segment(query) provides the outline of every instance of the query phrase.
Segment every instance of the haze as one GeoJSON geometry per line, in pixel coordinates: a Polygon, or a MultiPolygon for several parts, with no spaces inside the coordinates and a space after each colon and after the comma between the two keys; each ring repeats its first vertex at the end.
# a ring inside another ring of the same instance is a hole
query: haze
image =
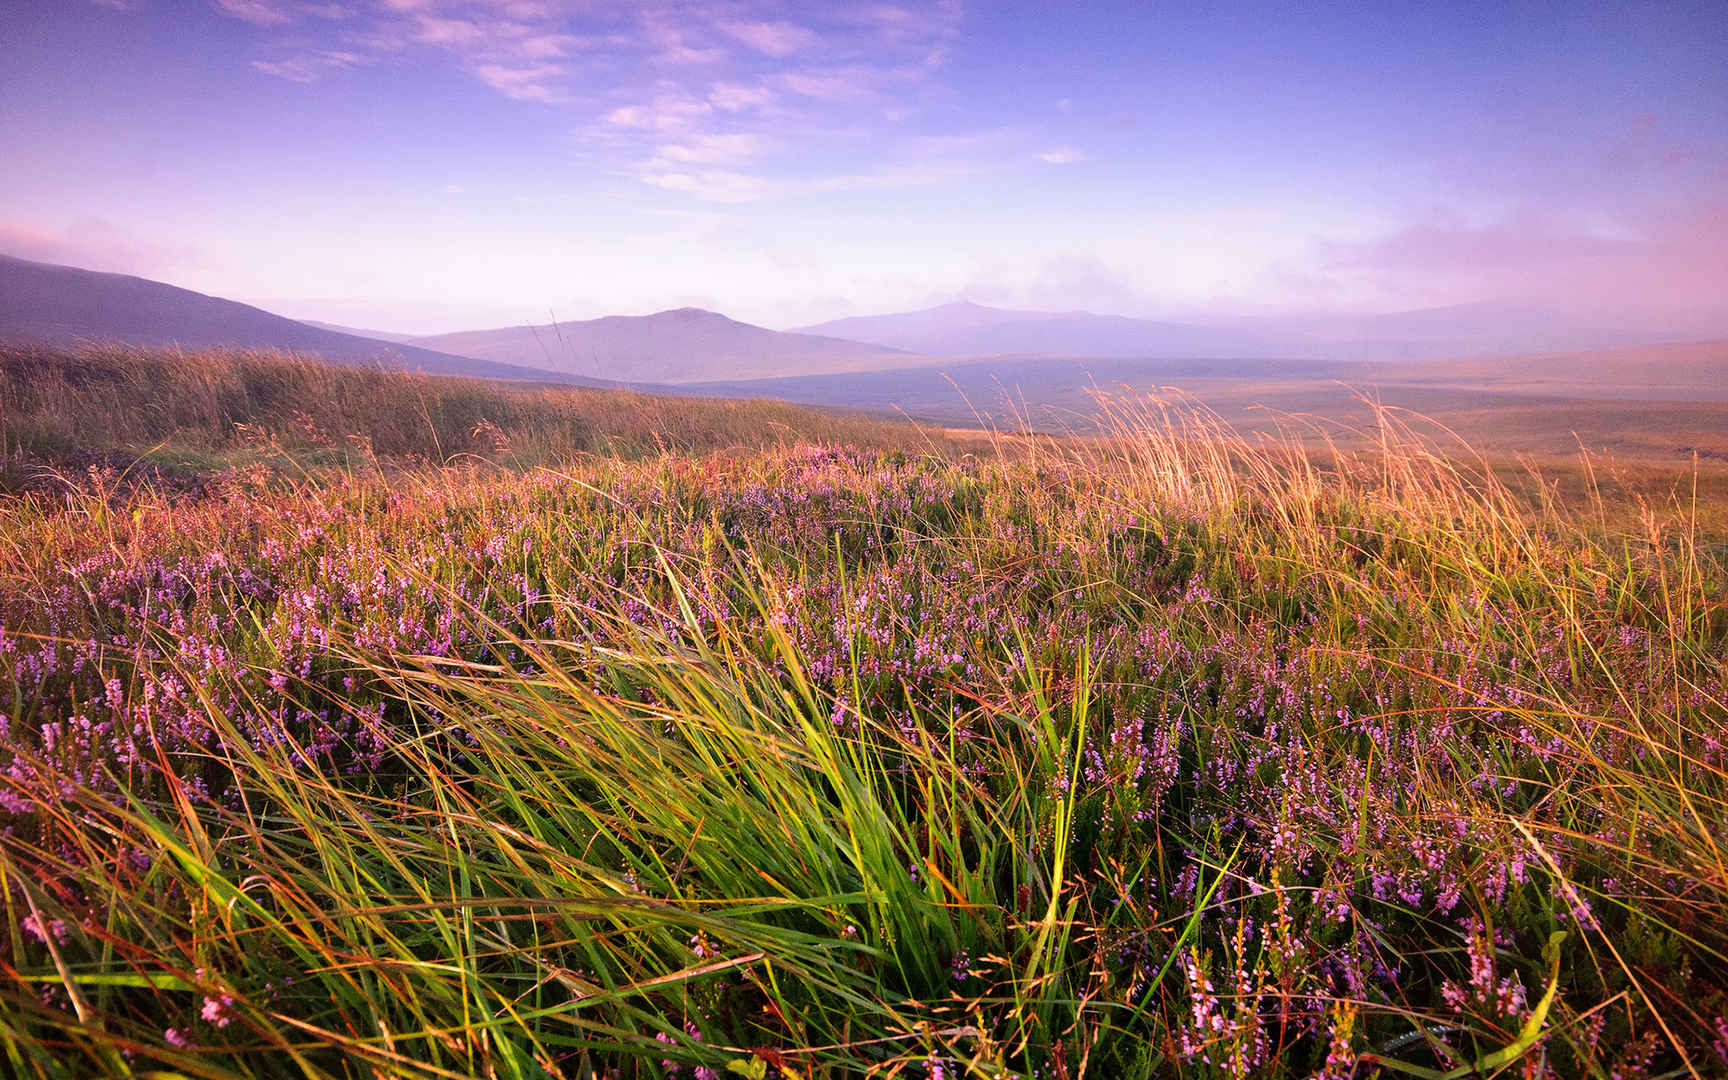
{"type": "Polygon", "coordinates": [[[0,45],[0,250],[24,258],[139,274],[303,318],[422,334],[698,306],[777,329],[966,300],[1001,306],[1199,320],[1247,314],[1370,313],[1493,300],[1701,337],[1728,329],[1728,45],[1720,3],[1243,5],[962,3],[584,2],[580,0],[70,0],[52,5],[5,0],[0,45]]]}

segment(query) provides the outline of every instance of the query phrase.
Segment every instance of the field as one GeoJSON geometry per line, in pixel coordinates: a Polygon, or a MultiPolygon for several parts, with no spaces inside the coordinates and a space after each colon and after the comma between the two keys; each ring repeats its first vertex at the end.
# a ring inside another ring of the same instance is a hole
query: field
{"type": "Polygon", "coordinates": [[[998,425],[1091,433],[1098,429],[1097,393],[1167,394],[1176,386],[1240,429],[1266,432],[1307,420],[1319,422],[1328,438],[1356,447],[1372,444],[1377,414],[1358,397],[1410,411],[1496,455],[1532,455],[1559,466],[1573,463],[1581,447],[1625,461],[1684,467],[1695,455],[1709,466],[1728,462],[1728,341],[1444,361],[1168,360],[1012,356],[888,372],[791,376],[776,379],[693,385],[691,391],[728,395],[766,395],[823,406],[837,402],[915,417],[929,423],[973,425],[980,416],[998,425]]]}
{"type": "Polygon", "coordinates": [[[282,358],[0,351],[0,723],[1,1055],[13,1076],[756,1077],[1701,1077],[1728,1073],[1728,497],[1710,462],[1630,466],[1587,456],[1538,473],[1383,410],[1351,441],[1305,425],[1243,433],[1197,405],[1108,398],[1103,434],[1058,438],[933,430],[774,405],[535,390],[332,368],[282,358]]]}

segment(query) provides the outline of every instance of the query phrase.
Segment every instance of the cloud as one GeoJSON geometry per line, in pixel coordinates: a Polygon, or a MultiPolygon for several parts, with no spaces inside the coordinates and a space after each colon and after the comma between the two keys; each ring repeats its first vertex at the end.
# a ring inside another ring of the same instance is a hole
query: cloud
{"type": "Polygon", "coordinates": [[[833,192],[901,189],[927,186],[956,179],[978,171],[972,166],[964,162],[895,164],[884,165],[867,171],[814,178],[801,185],[806,190],[818,192],[833,192]]]}
{"type": "Polygon", "coordinates": [[[1072,164],[1085,160],[1086,155],[1076,149],[1069,147],[1058,147],[1041,152],[1037,156],[1039,160],[1047,164],[1058,166],[1072,164]]]}
{"type": "MultiPolygon", "coordinates": [[[[912,0],[844,5],[790,5],[774,0],[349,0],[346,8],[318,0],[210,0],[219,10],[274,34],[279,54],[265,53],[251,62],[259,73],[304,84],[385,57],[394,68],[429,62],[451,65],[491,92],[510,99],[585,111],[573,128],[583,154],[653,187],[713,202],[741,202],[802,193],[904,186],[952,166],[951,157],[983,149],[922,146],[913,131],[923,87],[933,81],[959,28],[963,11],[953,0],[912,0]],[[820,175],[753,164],[791,150],[811,162],[842,142],[872,146],[877,159],[820,175]],[[318,18],[343,20],[320,33],[318,18]],[[931,154],[942,163],[933,167],[918,154],[931,154]]],[[[956,133],[935,137],[970,143],[972,135],[956,133]]]]}
{"type": "Polygon", "coordinates": [[[248,22],[263,26],[284,24],[292,21],[293,17],[287,5],[266,0],[216,0],[217,7],[225,13],[248,22]]]}
{"type": "Polygon", "coordinates": [[[413,40],[422,44],[456,47],[472,45],[484,41],[486,34],[479,24],[466,19],[446,18],[421,13],[417,18],[412,35],[413,40]]]}
{"type": "Polygon", "coordinates": [[[727,82],[719,82],[714,84],[707,98],[708,102],[716,108],[729,112],[736,112],[768,106],[776,102],[776,94],[771,89],[761,86],[750,86],[727,82]]]}
{"type": "Polygon", "coordinates": [[[1062,253],[1039,257],[1003,254],[975,268],[971,281],[935,299],[935,303],[965,298],[991,306],[1043,311],[1146,312],[1154,306],[1148,293],[1128,272],[1092,254],[1062,253]]]}
{"type": "Polygon", "coordinates": [[[536,101],[553,104],[567,100],[567,95],[556,87],[556,81],[569,70],[562,64],[541,63],[523,66],[513,66],[505,64],[479,64],[474,69],[475,76],[487,85],[516,100],[536,101]]]}
{"type": "Polygon", "coordinates": [[[1728,200],[1716,194],[1621,218],[1610,226],[1529,209],[1487,222],[1471,222],[1441,210],[1367,240],[1355,242],[1317,241],[1309,283],[1315,291],[1385,297],[1420,297],[1425,304],[1487,299],[1516,299],[1597,318],[1619,314],[1674,315],[1703,314],[1728,318],[1728,200]]]}
{"type": "Polygon", "coordinates": [[[264,73],[293,82],[312,83],[330,73],[350,68],[365,62],[365,58],[355,53],[331,51],[319,51],[290,57],[275,61],[256,60],[251,63],[254,68],[264,73]]]}
{"type": "Polygon", "coordinates": [[[709,102],[670,95],[664,95],[650,102],[616,107],[604,116],[604,125],[616,129],[632,129],[659,132],[676,132],[691,128],[697,120],[710,114],[714,108],[709,102]]]}
{"type": "Polygon", "coordinates": [[[820,43],[821,38],[811,30],[786,21],[728,21],[721,24],[722,29],[736,39],[764,54],[775,57],[782,57],[813,48],[820,43]]]}
{"type": "Polygon", "coordinates": [[[681,172],[649,173],[640,176],[644,183],[667,190],[689,193],[704,201],[719,203],[742,203],[758,201],[774,191],[776,186],[773,182],[763,177],[728,171],[713,170],[696,173],[681,172]]]}
{"type": "MultiPolygon", "coordinates": [[[[281,26],[308,17],[338,20],[347,18],[350,13],[347,7],[337,3],[315,3],[304,0],[214,0],[215,7],[225,14],[262,27],[281,26]]],[[[113,6],[127,6],[128,0],[99,0],[113,6]]]]}
{"type": "Polygon", "coordinates": [[[659,145],[655,154],[655,162],[702,163],[713,163],[744,160],[760,156],[770,147],[770,141],[765,137],[754,133],[736,132],[732,133],[704,133],[694,135],[680,144],[659,145]]]}
{"type": "Polygon", "coordinates": [[[655,51],[655,59],[663,63],[678,65],[702,65],[715,63],[725,58],[726,50],[718,48],[699,48],[688,43],[692,27],[680,25],[670,18],[651,14],[644,18],[642,34],[655,51]]]}
{"type": "Polygon", "coordinates": [[[108,272],[120,272],[153,276],[199,260],[197,249],[178,244],[150,239],[100,218],[82,218],[61,229],[32,222],[0,220],[0,251],[24,259],[76,266],[108,272]]]}
{"type": "MultiPolygon", "coordinates": [[[[951,0],[829,8],[824,6],[786,7],[777,0],[632,0],[622,4],[591,0],[373,0],[343,4],[302,0],[210,0],[217,10],[260,27],[295,33],[296,56],[319,51],[400,55],[414,49],[438,49],[483,84],[513,99],[579,104],[613,96],[664,96],[671,88],[731,113],[765,107],[785,94],[831,105],[867,104],[885,87],[916,82],[938,66],[959,25],[962,10],[951,0]],[[314,16],[344,20],[338,41],[308,42],[304,31],[314,16]],[[816,53],[843,62],[812,66],[803,61],[816,53]],[[562,71],[542,67],[555,62],[568,63],[562,71]]],[[[285,61],[265,56],[265,63],[281,66],[285,61]]]]}
{"type": "Polygon", "coordinates": [[[1640,247],[1640,241],[1588,232],[1577,225],[1532,212],[1477,225],[1445,211],[1436,211],[1426,220],[1411,223],[1364,242],[1322,244],[1322,259],[1327,266],[1338,269],[1385,269],[1434,274],[1458,272],[1481,273],[1490,270],[1520,270],[1526,267],[1626,254],[1640,247]]]}
{"type": "Polygon", "coordinates": [[[775,76],[775,84],[790,93],[831,103],[859,103],[873,98],[879,85],[883,80],[883,74],[879,69],[862,66],[843,68],[813,69],[788,71],[775,76]]]}
{"type": "Polygon", "coordinates": [[[933,3],[908,6],[889,4],[868,4],[844,11],[841,17],[857,25],[870,28],[885,42],[892,44],[909,44],[920,46],[950,39],[956,34],[963,15],[963,5],[956,0],[939,0],[933,3]]]}
{"type": "Polygon", "coordinates": [[[721,203],[757,202],[773,197],[912,188],[948,181],[970,173],[969,167],[954,163],[918,163],[914,164],[891,164],[860,172],[809,176],[770,176],[725,170],[683,171],[644,171],[638,178],[652,187],[687,193],[702,201],[721,203]]]}

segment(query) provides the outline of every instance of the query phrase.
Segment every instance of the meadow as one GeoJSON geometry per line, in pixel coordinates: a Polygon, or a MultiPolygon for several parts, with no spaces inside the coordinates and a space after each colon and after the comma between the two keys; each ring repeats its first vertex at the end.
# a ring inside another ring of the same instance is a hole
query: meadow
{"type": "Polygon", "coordinates": [[[1193,403],[1106,397],[1107,437],[1049,438],[938,431],[775,405],[532,389],[324,367],[290,358],[0,350],[0,891],[0,1058],[12,1076],[753,1077],[1703,1077],[1728,1073],[1728,553],[1720,478],[1691,469],[1654,474],[1585,458],[1554,478],[1486,457],[1389,409],[1348,446],[1307,425],[1243,434],[1193,403]]]}

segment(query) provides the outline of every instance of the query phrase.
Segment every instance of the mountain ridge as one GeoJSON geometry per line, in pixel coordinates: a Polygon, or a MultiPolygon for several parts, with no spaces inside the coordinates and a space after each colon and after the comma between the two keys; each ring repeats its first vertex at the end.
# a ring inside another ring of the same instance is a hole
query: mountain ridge
{"type": "Polygon", "coordinates": [[[1189,323],[1170,322],[1083,311],[1058,312],[994,308],[964,300],[916,311],[869,316],[856,316],[798,328],[793,332],[842,336],[919,354],[944,357],[1039,354],[1083,355],[1118,358],[1170,355],[1211,355],[1269,359],[1291,357],[1290,349],[1267,337],[1189,323]]]}
{"type": "Polygon", "coordinates": [[[619,378],[627,368],[629,380],[669,384],[769,377],[786,373],[813,374],[882,369],[917,359],[899,350],[827,336],[772,330],[700,308],[682,307],[640,316],[613,315],[587,320],[459,332],[412,339],[418,345],[482,359],[537,366],[570,373],[619,378]]]}
{"type": "Polygon", "coordinates": [[[1042,354],[1127,359],[1228,358],[1232,359],[1373,361],[1448,360],[1462,356],[1581,350],[1691,341],[1718,335],[1661,328],[1618,325],[1603,316],[1583,319],[1576,315],[1508,301],[1475,302],[1389,312],[1225,317],[1172,321],[1081,311],[1060,312],[994,308],[964,300],[914,311],[851,317],[796,328],[795,332],[832,334],[943,358],[1042,354]]]}
{"type": "Polygon", "coordinates": [[[536,368],[450,354],[411,344],[399,344],[318,328],[253,306],[140,277],[28,260],[0,254],[0,342],[64,346],[113,341],[142,346],[189,348],[255,348],[314,353],[334,362],[350,364],[380,363],[426,373],[522,381],[548,381],[596,385],[611,383],[536,368]]]}

